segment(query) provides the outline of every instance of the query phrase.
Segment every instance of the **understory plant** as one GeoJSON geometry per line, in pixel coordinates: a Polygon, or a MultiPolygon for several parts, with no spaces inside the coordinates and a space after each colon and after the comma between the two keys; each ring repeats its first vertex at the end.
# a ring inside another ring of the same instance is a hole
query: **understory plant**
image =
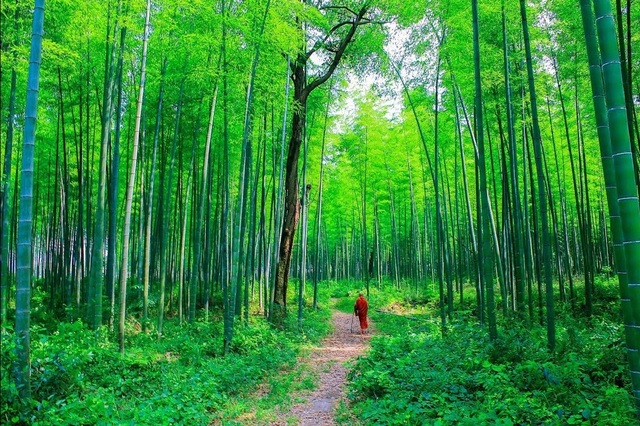
{"type": "Polygon", "coordinates": [[[37,325],[32,326],[32,404],[27,406],[21,403],[11,375],[15,345],[10,328],[2,334],[1,406],[0,423],[40,425],[83,424],[111,425],[120,424],[174,424],[207,425],[224,410],[231,400],[253,392],[264,382],[284,371],[292,369],[301,348],[322,338],[328,331],[329,309],[305,310],[305,322],[301,331],[292,315],[282,329],[276,329],[260,316],[251,317],[248,324],[238,321],[230,355],[222,356],[222,322],[218,319],[179,325],[177,319],[167,321],[162,338],[158,339],[154,329],[145,334],[135,319],[129,317],[127,351],[123,357],[119,352],[117,338],[105,328],[97,332],[89,329],[83,322],[59,323],[53,332],[37,325]]]}
{"type": "Polygon", "coordinates": [[[487,332],[467,310],[454,314],[443,334],[436,306],[427,295],[417,305],[404,296],[373,312],[373,320],[381,335],[372,337],[370,353],[355,362],[349,372],[348,409],[342,409],[340,417],[344,424],[389,425],[470,425],[485,424],[516,425],[583,424],[628,425],[636,422],[628,384],[623,333],[614,301],[607,297],[609,286],[616,286],[614,282],[600,280],[600,315],[589,320],[572,314],[569,308],[557,311],[558,345],[553,354],[547,350],[544,327],[536,323],[529,325],[514,318],[501,320],[498,339],[491,342],[487,332]]]}

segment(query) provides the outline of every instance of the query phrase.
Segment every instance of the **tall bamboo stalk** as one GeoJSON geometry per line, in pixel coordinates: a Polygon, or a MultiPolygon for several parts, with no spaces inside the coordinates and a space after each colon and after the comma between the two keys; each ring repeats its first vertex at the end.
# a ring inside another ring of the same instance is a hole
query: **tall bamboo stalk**
{"type": "MultiPolygon", "coordinates": [[[[600,50],[602,57],[602,73],[611,146],[611,152],[617,192],[617,202],[620,214],[622,233],[622,244],[627,265],[640,265],[640,210],[638,204],[638,192],[635,184],[633,159],[628,128],[620,61],[615,36],[615,29],[609,0],[594,0],[597,32],[600,50]]],[[[627,266],[628,290],[628,301],[621,283],[621,295],[623,299],[623,308],[629,303],[633,317],[633,324],[629,324],[632,328],[635,336],[629,336],[632,343],[635,337],[636,346],[628,342],[630,352],[638,348],[638,324],[640,324],[640,268],[627,266]]],[[[632,379],[637,410],[640,416],[639,370],[637,364],[632,367],[632,379]]],[[[612,160],[603,161],[603,167],[612,160]]],[[[634,358],[630,358],[630,362],[638,363],[634,358]]]]}
{"type": "MultiPolygon", "coordinates": [[[[164,316],[165,306],[166,284],[168,264],[171,258],[169,254],[169,232],[171,228],[170,221],[172,202],[172,190],[178,139],[179,135],[184,95],[185,78],[183,76],[180,86],[176,111],[175,124],[170,153],[168,176],[165,184],[163,197],[164,203],[161,215],[161,227],[160,231],[161,235],[160,256],[160,297],[158,307],[157,335],[161,338],[163,331],[164,316]]],[[[177,219],[177,215],[173,214],[174,219],[177,219]]]]}
{"type": "Polygon", "coordinates": [[[110,29],[107,24],[106,39],[106,54],[101,121],[100,151],[98,181],[98,192],[93,237],[93,243],[91,257],[89,293],[89,323],[92,328],[96,329],[102,326],[102,310],[103,272],[105,221],[106,193],[108,143],[110,136],[113,108],[112,100],[115,47],[115,42],[109,43],[110,29]]]}
{"type": "Polygon", "coordinates": [[[521,318],[526,318],[525,303],[524,255],[523,226],[521,199],[518,182],[518,159],[517,155],[514,120],[512,101],[512,94],[510,74],[507,25],[506,24],[505,1],[502,0],[501,11],[502,18],[503,52],[505,87],[505,98],[507,123],[508,147],[510,160],[509,181],[512,192],[513,209],[511,213],[513,218],[513,230],[512,230],[514,275],[515,281],[516,307],[521,318]]]}
{"type": "Polygon", "coordinates": [[[542,156],[542,140],[539,125],[536,93],[535,89],[533,67],[526,10],[526,5],[525,0],[520,0],[520,8],[523,30],[528,78],[529,96],[530,100],[533,131],[533,139],[538,185],[538,196],[543,246],[543,260],[542,267],[544,271],[544,277],[546,297],[546,309],[547,329],[548,347],[551,352],[555,349],[555,322],[553,300],[553,287],[551,265],[551,244],[549,232],[547,209],[548,209],[547,195],[545,189],[545,184],[543,163],[542,156]]]}
{"type": "Polygon", "coordinates": [[[478,0],[472,0],[473,33],[474,49],[474,71],[476,99],[475,106],[475,114],[477,150],[478,151],[477,160],[479,176],[479,196],[481,200],[481,220],[478,230],[479,243],[478,248],[478,257],[480,265],[480,278],[486,290],[486,304],[490,340],[498,339],[495,308],[494,281],[493,277],[494,265],[494,260],[491,242],[490,203],[486,175],[482,110],[482,91],[480,65],[479,27],[478,16],[478,0]]]}
{"type": "Polygon", "coordinates": [[[120,352],[124,353],[127,285],[128,273],[129,243],[131,223],[131,214],[137,167],[138,153],[140,142],[140,130],[146,79],[146,66],[151,4],[151,0],[147,0],[145,18],[145,22],[143,39],[141,69],[141,73],[136,112],[132,157],[126,196],[126,201],[123,234],[123,238],[122,261],[120,275],[120,301],[119,324],[119,340],[120,352]]]}
{"type": "Polygon", "coordinates": [[[164,96],[165,78],[167,63],[166,57],[164,57],[161,69],[159,95],[154,134],[151,164],[149,175],[149,187],[147,195],[145,228],[144,249],[143,284],[143,304],[142,327],[146,331],[148,324],[148,316],[149,298],[151,257],[152,217],[154,201],[155,179],[159,138],[164,96]]]}
{"type": "Polygon", "coordinates": [[[11,162],[13,146],[14,123],[15,117],[16,84],[17,76],[16,70],[12,69],[11,74],[11,79],[7,126],[7,134],[5,142],[5,152],[3,166],[3,172],[4,180],[1,187],[2,193],[1,199],[2,211],[0,212],[2,220],[0,244],[0,327],[4,327],[7,320],[7,311],[9,288],[9,281],[10,277],[9,273],[10,229],[10,222],[11,212],[10,207],[11,162]]]}
{"type": "Polygon", "coordinates": [[[33,245],[32,234],[34,214],[33,207],[34,168],[38,98],[41,62],[42,42],[44,27],[44,0],[36,0],[33,16],[31,48],[29,63],[27,95],[23,144],[20,196],[18,219],[17,256],[17,283],[15,333],[17,341],[16,349],[15,380],[17,389],[22,400],[28,402],[31,397],[30,335],[31,295],[31,283],[33,272],[33,262],[32,253],[33,245]]]}

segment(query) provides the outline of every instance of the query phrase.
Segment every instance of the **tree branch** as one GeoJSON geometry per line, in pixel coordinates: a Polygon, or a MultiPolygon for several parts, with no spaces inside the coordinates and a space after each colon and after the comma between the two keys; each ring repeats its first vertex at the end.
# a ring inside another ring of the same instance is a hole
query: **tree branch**
{"type": "Polygon", "coordinates": [[[316,88],[328,80],[336,69],[348,45],[352,40],[358,27],[361,25],[367,24],[371,22],[371,20],[363,17],[368,12],[369,6],[365,4],[361,9],[357,15],[355,20],[351,23],[351,27],[340,44],[326,72],[313,81],[309,82],[303,91],[303,96],[307,96],[316,88]]]}
{"type": "Polygon", "coordinates": [[[337,24],[331,28],[324,38],[320,41],[316,42],[313,46],[305,55],[307,59],[314,53],[321,49],[322,47],[326,46],[326,41],[340,28],[346,25],[354,25],[354,21],[344,21],[337,24]]]}
{"type": "Polygon", "coordinates": [[[355,16],[358,16],[358,14],[352,9],[346,6],[323,6],[325,7],[320,7],[319,10],[333,10],[331,9],[338,10],[345,10],[349,12],[355,16]]]}

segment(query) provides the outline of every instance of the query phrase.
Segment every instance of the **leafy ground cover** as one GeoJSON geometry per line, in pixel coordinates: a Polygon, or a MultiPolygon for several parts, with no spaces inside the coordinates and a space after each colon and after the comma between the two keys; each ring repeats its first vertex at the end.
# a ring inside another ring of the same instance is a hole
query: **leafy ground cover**
{"type": "MultiPolygon", "coordinates": [[[[590,320],[572,313],[568,307],[557,311],[558,346],[553,355],[547,352],[545,329],[538,324],[528,327],[513,319],[499,323],[499,340],[490,343],[485,329],[472,316],[474,302],[472,293],[465,293],[465,303],[456,310],[444,336],[440,326],[437,290],[398,289],[390,285],[372,286],[369,301],[378,335],[371,338],[371,351],[350,366],[348,400],[339,411],[338,421],[351,425],[579,424],[628,425],[636,422],[631,403],[615,280],[600,279],[597,285],[597,314],[590,320]]],[[[2,334],[1,367],[0,423],[45,425],[72,424],[179,424],[202,425],[268,424],[278,407],[289,405],[298,390],[314,388],[316,378],[302,371],[296,359],[330,332],[329,318],[332,306],[351,313],[357,293],[365,289],[362,282],[322,283],[320,311],[305,310],[303,332],[298,331],[295,315],[290,315],[283,330],[276,330],[257,315],[246,326],[238,322],[231,355],[221,356],[222,326],[219,318],[180,326],[174,319],[166,322],[164,338],[158,339],[154,330],[144,334],[136,321],[130,319],[126,356],[119,355],[115,336],[105,330],[96,334],[80,322],[54,324],[40,319],[34,322],[32,340],[33,406],[20,406],[10,372],[14,352],[10,329],[2,334]]]]}
{"type": "MultiPolygon", "coordinates": [[[[545,330],[538,324],[528,327],[514,320],[504,321],[499,325],[499,340],[490,342],[486,331],[471,318],[470,310],[455,315],[443,336],[441,331],[436,292],[421,294],[384,290],[384,296],[373,290],[371,298],[379,302],[371,312],[380,334],[372,339],[370,353],[356,362],[349,373],[349,407],[343,406],[339,418],[343,424],[390,425],[476,425],[481,424],[514,425],[592,424],[605,425],[629,425],[637,422],[630,398],[623,335],[616,293],[616,280],[601,280],[598,284],[598,315],[589,320],[571,315],[568,309],[557,313],[558,346],[554,353],[547,352],[545,330]]],[[[473,302],[469,293],[470,307],[473,302]]]]}
{"type": "Polygon", "coordinates": [[[166,321],[163,338],[158,339],[153,329],[149,334],[140,332],[138,323],[130,320],[126,356],[119,355],[117,338],[107,331],[93,332],[80,322],[58,324],[52,333],[41,325],[33,325],[31,342],[33,402],[30,407],[20,405],[10,371],[14,356],[14,342],[10,329],[2,334],[1,395],[0,424],[58,425],[63,424],[152,424],[157,425],[174,424],[207,425],[216,419],[233,416],[245,407],[244,399],[249,400],[258,388],[269,394],[264,403],[282,403],[291,389],[302,385],[295,381],[296,357],[305,346],[318,341],[329,332],[330,310],[326,307],[317,311],[305,310],[305,320],[302,332],[298,331],[295,315],[291,315],[283,330],[276,330],[259,316],[253,316],[248,326],[237,322],[231,354],[222,356],[222,321],[218,318],[208,322],[201,321],[180,326],[175,320],[166,321]]]}

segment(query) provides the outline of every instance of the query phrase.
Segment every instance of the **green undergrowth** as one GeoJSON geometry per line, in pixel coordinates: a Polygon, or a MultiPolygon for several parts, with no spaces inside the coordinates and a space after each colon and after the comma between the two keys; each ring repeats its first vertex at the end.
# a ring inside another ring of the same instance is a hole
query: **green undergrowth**
{"type": "MultiPolygon", "coordinates": [[[[415,292],[388,291],[385,296],[372,295],[371,299],[385,300],[373,306],[372,317],[379,334],[371,338],[371,351],[353,364],[349,374],[348,405],[340,406],[338,420],[347,425],[562,425],[569,424],[624,425],[637,424],[631,400],[623,334],[617,298],[613,297],[617,284],[616,280],[599,280],[598,315],[589,320],[571,315],[571,309],[558,307],[556,314],[557,348],[552,354],[547,351],[546,329],[538,325],[528,327],[513,319],[500,319],[499,337],[494,343],[489,340],[486,329],[477,323],[470,310],[474,302],[469,296],[469,310],[458,311],[449,323],[444,337],[440,324],[437,293],[433,292],[415,296],[415,292]]],[[[354,303],[346,298],[340,305],[354,303]]]]}
{"type": "Polygon", "coordinates": [[[250,393],[244,393],[232,398],[228,402],[214,417],[219,423],[227,426],[242,425],[268,425],[272,424],[286,413],[291,404],[298,402],[295,398],[297,394],[314,389],[317,384],[317,377],[310,372],[303,364],[296,364],[293,368],[280,370],[278,374],[270,375],[250,393]]]}
{"type": "Polygon", "coordinates": [[[397,308],[405,301],[409,306],[415,298],[406,288],[399,289],[387,283],[379,287],[372,279],[369,285],[369,293],[367,297],[366,285],[361,281],[343,281],[339,283],[329,282],[327,290],[330,296],[335,299],[335,305],[336,309],[346,312],[353,312],[354,304],[360,292],[363,293],[368,300],[371,312],[375,315],[374,310],[397,308]]]}
{"type": "MultiPolygon", "coordinates": [[[[80,322],[58,324],[53,333],[38,325],[32,326],[31,347],[32,375],[32,402],[28,407],[20,404],[12,378],[11,367],[15,354],[11,329],[2,334],[1,396],[0,424],[60,425],[65,424],[87,425],[136,424],[162,425],[171,424],[206,425],[217,419],[230,418],[241,411],[245,399],[264,400],[264,405],[283,403],[290,388],[301,385],[295,383],[297,357],[305,347],[316,343],[330,331],[330,310],[326,307],[315,311],[305,308],[303,329],[299,332],[295,315],[290,314],[281,330],[274,329],[260,316],[252,317],[248,326],[237,321],[231,353],[223,357],[222,348],[222,322],[220,318],[180,325],[174,320],[166,320],[163,337],[158,339],[154,330],[147,334],[140,331],[138,322],[129,321],[125,356],[119,355],[117,337],[106,331],[95,333],[80,322]]],[[[230,420],[222,424],[235,424],[230,420]]]]}

